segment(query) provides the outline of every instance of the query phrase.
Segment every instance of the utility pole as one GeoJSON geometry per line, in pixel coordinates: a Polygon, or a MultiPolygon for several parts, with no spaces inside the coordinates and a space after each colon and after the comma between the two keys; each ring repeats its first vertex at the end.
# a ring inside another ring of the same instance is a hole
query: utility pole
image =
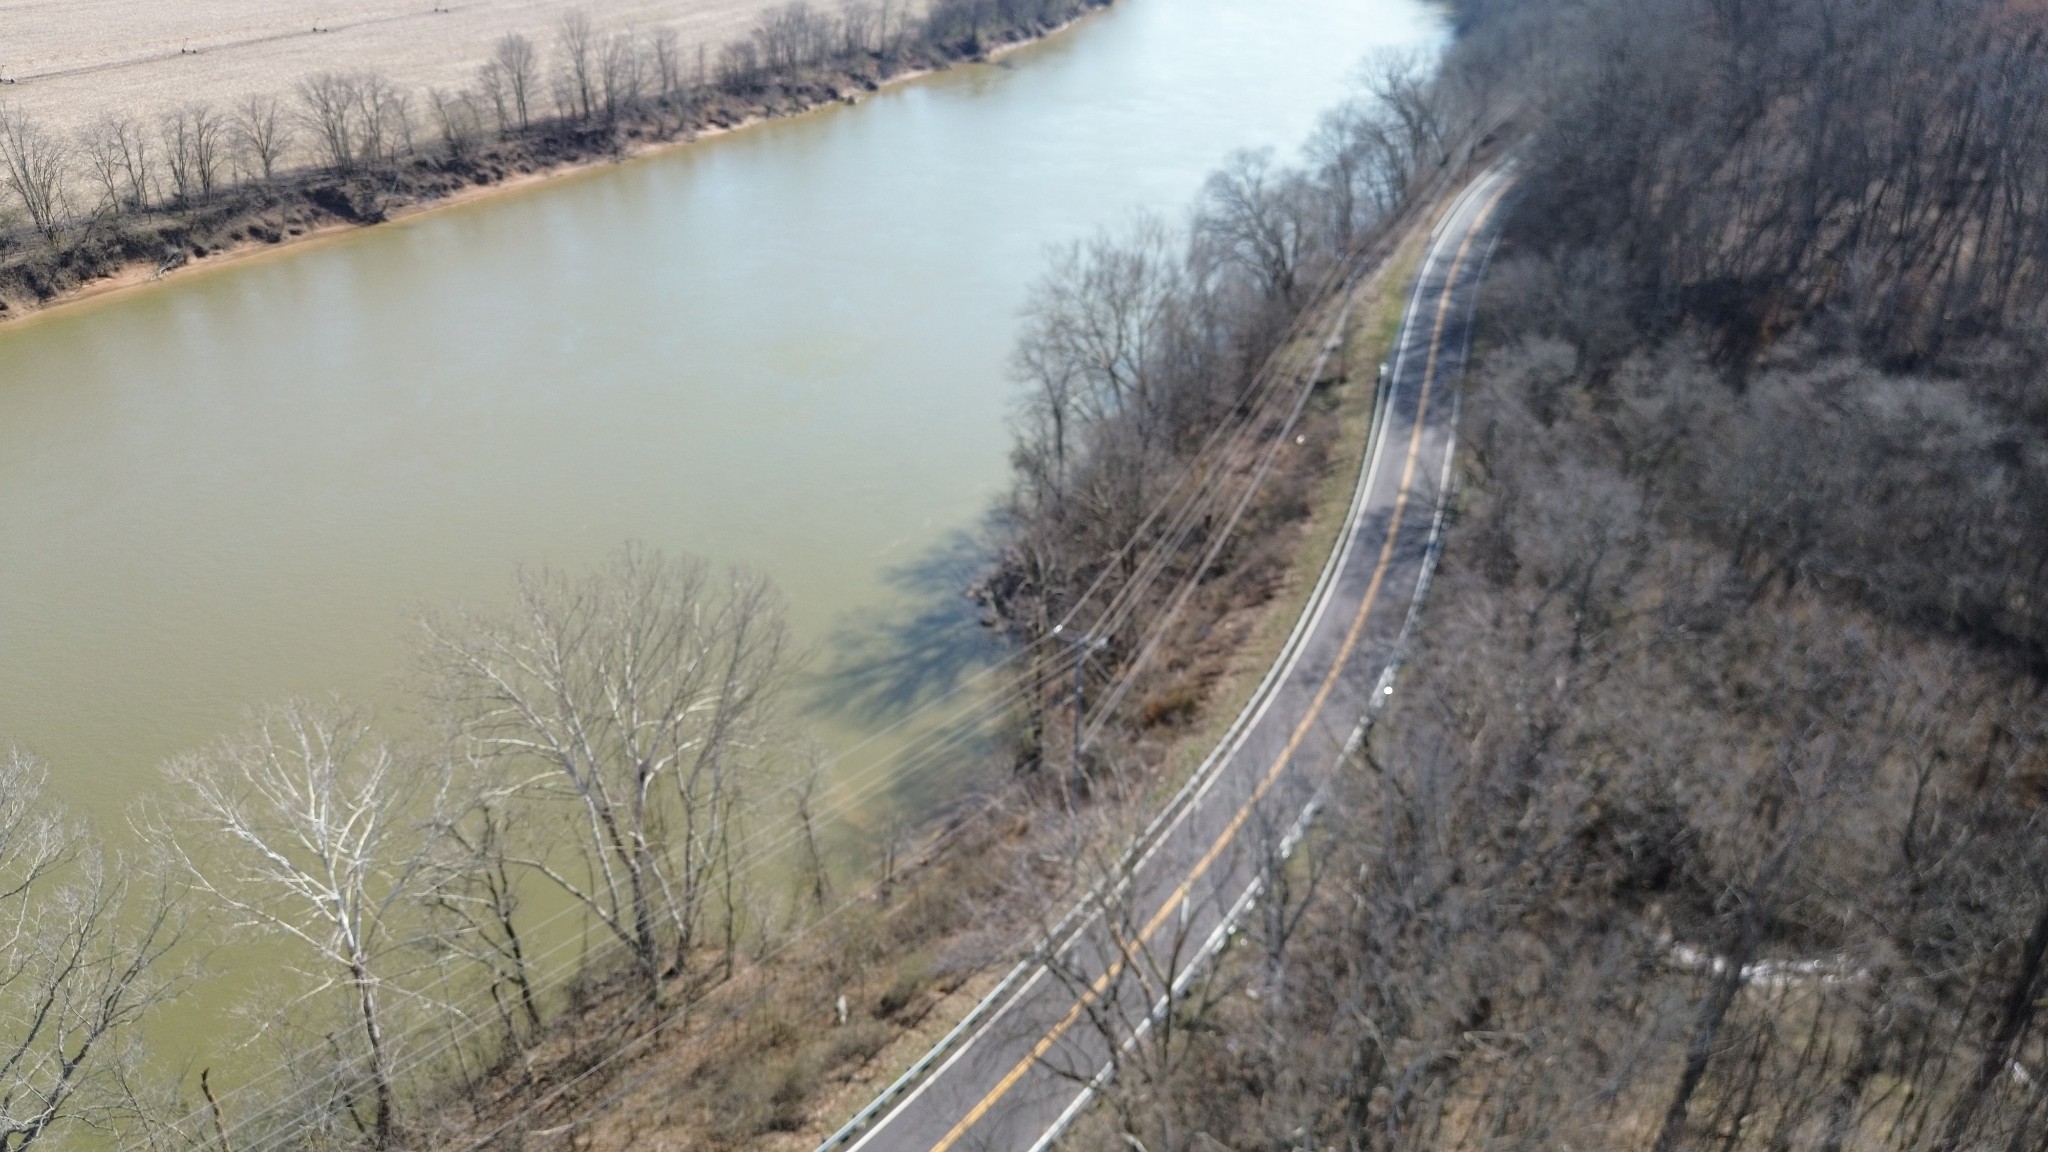
{"type": "Polygon", "coordinates": [[[1073,806],[1073,793],[1081,778],[1082,731],[1084,711],[1084,665],[1088,653],[1101,650],[1107,646],[1109,639],[1084,632],[1068,632],[1064,625],[1058,625],[1052,630],[1052,635],[1066,642],[1073,651],[1073,718],[1070,774],[1067,783],[1067,807],[1071,813],[1073,806]]]}

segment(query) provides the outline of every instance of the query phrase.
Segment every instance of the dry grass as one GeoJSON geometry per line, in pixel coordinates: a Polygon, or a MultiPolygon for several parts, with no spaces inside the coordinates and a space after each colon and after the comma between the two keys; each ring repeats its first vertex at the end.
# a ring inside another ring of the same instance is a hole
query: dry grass
{"type": "MultiPolygon", "coordinates": [[[[1046,897],[1076,878],[1045,875],[1046,861],[1067,855],[1072,827],[1040,810],[1020,790],[1011,792],[915,857],[881,898],[864,898],[792,949],[749,965],[701,999],[678,1027],[643,1052],[514,1122],[523,1137],[492,1142],[522,1148],[803,1151],[822,1138],[917,1058],[991,988],[1025,943],[1058,911],[1046,897]],[[837,1020],[840,996],[845,996],[847,1021],[837,1020]]],[[[1284,643],[1345,520],[1371,421],[1374,370],[1395,337],[1405,284],[1430,221],[1419,223],[1360,299],[1342,360],[1325,383],[1302,430],[1317,448],[1273,478],[1296,487],[1295,514],[1269,530],[1258,546],[1272,555],[1268,576],[1208,632],[1198,651],[1177,654],[1179,693],[1155,694],[1153,705],[1170,713],[1140,741],[1152,776],[1126,812],[1107,799],[1096,827],[1105,837],[1138,821],[1199,762],[1245,702],[1284,643]]],[[[578,1020],[562,1020],[521,1068],[510,1068],[484,1089],[482,1109],[441,1130],[435,1144],[452,1145],[513,1117],[635,1029],[634,1014],[603,998],[578,1020]]]]}
{"type": "Polygon", "coordinates": [[[1310,467],[1282,471],[1268,482],[1297,487],[1306,512],[1259,543],[1271,578],[1260,596],[1247,597],[1206,630],[1207,652],[1181,652],[1179,679],[1145,697],[1140,709],[1158,709],[1159,717],[1140,715],[1148,732],[1170,739],[1164,748],[1147,748],[1147,759],[1164,767],[1148,784],[1154,806],[1179,787],[1221,740],[1285,646],[1344,527],[1370,433],[1375,397],[1371,384],[1380,362],[1389,358],[1397,335],[1407,288],[1435,217],[1426,217],[1416,224],[1362,291],[1349,324],[1341,360],[1327,370],[1337,377],[1306,414],[1301,433],[1316,450],[1310,467]]]}
{"type": "Polygon", "coordinates": [[[958,828],[944,851],[926,851],[906,866],[893,886],[862,896],[766,957],[743,958],[729,979],[718,980],[716,958],[707,956],[698,987],[678,982],[669,1008],[688,1002],[689,1010],[669,1015],[647,1009],[627,981],[592,988],[582,1006],[554,1023],[519,1059],[510,1060],[471,1095],[455,1099],[420,1134],[424,1146],[514,1148],[718,1150],[808,1148],[926,1047],[987,990],[1017,941],[1031,935],[1030,911],[1014,898],[1018,861],[1042,850],[1050,830],[1014,792],[1008,805],[985,811],[958,828]],[[611,1057],[630,1043],[629,1057],[611,1057]]]}
{"type": "MultiPolygon", "coordinates": [[[[1142,818],[1182,784],[1218,742],[1280,654],[1345,523],[1371,426],[1376,365],[1387,356],[1396,337],[1406,288],[1433,220],[1423,219],[1359,297],[1341,359],[1304,429],[1304,435],[1325,438],[1310,467],[1274,477],[1305,488],[1306,513],[1262,542],[1279,560],[1279,573],[1265,596],[1247,599],[1208,631],[1204,652],[1180,654],[1180,675],[1138,705],[1140,712],[1161,711],[1144,751],[1154,773],[1124,821],[1105,820],[1111,828],[1142,818]]],[[[982,970],[934,1001],[918,1025],[901,1031],[870,1062],[840,1068],[829,1085],[820,1086],[809,1122],[798,1133],[759,1144],[765,1152],[789,1152],[810,1147],[914,1061],[997,981],[1001,964],[982,970]]],[[[1018,828],[1002,845],[1008,861],[1031,855],[1031,840],[1018,828]]],[[[894,964],[915,966],[916,957],[896,957],[894,964]]]]}
{"type": "Polygon", "coordinates": [[[393,0],[0,0],[0,100],[63,134],[74,133],[109,111],[152,118],[200,100],[224,109],[251,93],[288,94],[301,78],[323,71],[376,70],[404,89],[467,85],[497,39],[510,31],[524,34],[548,52],[563,13],[583,7],[601,30],[648,30],[664,25],[676,28],[691,58],[700,43],[715,55],[718,46],[745,33],[775,0],[393,0]]]}

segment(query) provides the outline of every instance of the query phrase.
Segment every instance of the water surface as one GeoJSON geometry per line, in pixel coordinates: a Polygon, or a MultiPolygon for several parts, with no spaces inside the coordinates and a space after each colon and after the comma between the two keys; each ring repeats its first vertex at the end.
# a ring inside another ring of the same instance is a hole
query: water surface
{"type": "MultiPolygon", "coordinates": [[[[420,606],[499,602],[518,564],[586,568],[628,539],[763,570],[779,583],[820,670],[880,658],[859,699],[825,691],[807,717],[830,746],[849,748],[986,654],[961,594],[963,541],[1004,481],[1012,390],[1004,370],[1020,307],[1049,246],[1150,211],[1176,215],[1232,148],[1296,145],[1374,47],[1435,42],[1441,18],[1414,0],[1126,0],[1069,33],[991,66],[966,68],[837,108],[0,327],[0,739],[26,743],[50,760],[57,789],[112,825],[165,758],[239,725],[244,708],[290,694],[339,692],[403,716],[409,618],[420,606]]],[[[914,815],[950,790],[944,774],[903,781],[876,821],[914,815]]],[[[842,783],[878,779],[884,738],[842,768],[842,783]]]]}

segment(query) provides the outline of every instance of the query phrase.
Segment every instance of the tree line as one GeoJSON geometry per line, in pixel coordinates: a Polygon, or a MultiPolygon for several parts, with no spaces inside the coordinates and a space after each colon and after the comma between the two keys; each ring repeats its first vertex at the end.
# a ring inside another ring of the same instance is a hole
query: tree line
{"type": "Polygon", "coordinates": [[[2048,1138],[2048,719],[2039,598],[2048,521],[2036,103],[2048,82],[2039,10],[1992,2],[1466,0],[1451,66],[1482,62],[1520,131],[1520,180],[1481,307],[1481,345],[1465,388],[1460,481],[1438,580],[1389,709],[1335,783],[1320,832],[1280,867],[1220,967],[1156,979],[1187,984],[1074,1142],[1079,1147],[1437,1149],[1636,1147],[1653,1150],[2037,1148],[2048,1138]]]}
{"type": "Polygon", "coordinates": [[[74,135],[51,132],[30,115],[0,104],[0,269],[7,287],[41,298],[129,261],[154,260],[169,266],[222,242],[280,239],[280,224],[302,231],[310,213],[374,222],[393,204],[432,198],[517,171],[617,153],[631,139],[664,139],[840,98],[904,71],[979,57],[995,45],[1041,34],[1108,0],[857,0],[835,9],[796,0],[765,14],[748,34],[723,45],[685,45],[674,28],[606,28],[581,9],[567,12],[541,42],[515,32],[499,39],[467,85],[411,90],[374,71],[316,73],[284,93],[253,94],[225,107],[200,100],[151,118],[111,110],[74,135]]]}
{"type": "Polygon", "coordinates": [[[760,578],[629,547],[587,577],[542,570],[520,577],[510,609],[423,619],[417,644],[432,737],[392,738],[366,710],[337,700],[289,700],[255,712],[246,731],[167,762],[163,792],[134,813],[139,848],[109,851],[47,791],[47,766],[19,748],[0,761],[0,1145],[10,1152],[101,1131],[132,1147],[265,1149],[412,1145],[447,1096],[515,1065],[566,1005],[564,982],[608,982],[651,1010],[729,976],[739,951],[764,941],[802,910],[761,890],[762,830],[810,829],[807,789],[780,702],[795,665],[777,593],[760,578]],[[243,1003],[249,1034],[236,1047],[277,1069],[240,1085],[188,1084],[150,1061],[138,1024],[204,977],[203,941],[264,941],[287,970],[243,1003]]]}
{"type": "MultiPolygon", "coordinates": [[[[1314,447],[1291,455],[1272,484],[1253,483],[1252,445],[1292,418],[1276,402],[1276,354],[1305,345],[1301,327],[1347,285],[1363,251],[1466,155],[1492,113],[1478,71],[1437,79],[1426,55],[1388,50],[1360,65],[1353,96],[1323,116],[1297,164],[1281,163],[1270,150],[1236,153],[1207,180],[1184,225],[1149,218],[1059,249],[1030,298],[1011,368],[1021,387],[1012,452],[1013,485],[996,512],[996,563],[979,591],[1005,634],[1037,654],[1020,675],[1029,699],[1019,764],[1053,779],[1090,762],[1074,785],[1131,751],[1148,730],[1167,730],[1191,717],[1217,671],[1215,662],[1189,659],[1227,613],[1270,597],[1289,558],[1286,543],[1331,442],[1320,430],[1314,447]],[[1074,723],[1076,700],[1064,670],[1072,658],[1054,631],[1099,638],[1080,671],[1086,725],[1074,723]],[[1229,515],[1230,500],[1247,491],[1243,515],[1229,515]]],[[[1310,419],[1333,419],[1325,388],[1310,419]]]]}

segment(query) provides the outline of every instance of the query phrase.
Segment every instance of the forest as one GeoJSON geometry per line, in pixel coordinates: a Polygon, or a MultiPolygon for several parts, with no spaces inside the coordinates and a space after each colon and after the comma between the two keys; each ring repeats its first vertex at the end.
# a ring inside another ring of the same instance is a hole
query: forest
{"type": "MultiPolygon", "coordinates": [[[[1008,768],[1031,802],[987,805],[991,826],[1116,803],[1214,698],[1244,607],[1278,597],[1332,421],[1328,384],[1294,372],[1312,323],[1478,165],[1511,164],[1518,181],[1483,298],[1445,553],[1396,693],[1222,962],[1193,976],[1066,1144],[1123,1149],[2029,1149],[2048,1140],[2048,701],[2048,272],[2048,49],[2041,7],[2011,0],[1462,0],[1445,59],[1377,58],[1296,164],[1240,153],[1212,178],[1186,223],[1150,221],[1057,252],[1023,319],[1013,472],[979,599],[1019,654],[1008,768]]],[[[387,745],[348,709],[292,704],[167,769],[177,800],[149,822],[152,869],[95,855],[36,790],[45,769],[21,753],[0,765],[0,941],[0,1022],[0,1152],[17,1152],[60,1123],[125,1127],[158,1144],[371,1147],[423,1143],[446,1084],[469,1084],[480,1116],[525,1089],[552,1003],[531,999],[520,896],[539,878],[615,948],[610,1003],[676,1005],[745,966],[762,931],[740,890],[749,828],[809,829],[802,772],[766,775],[786,654],[772,591],[683,562],[627,552],[596,577],[532,576],[508,617],[425,621],[419,648],[441,728],[427,753],[387,745]],[[276,1098],[178,1110],[153,1106],[130,1049],[136,1019],[179,987],[162,965],[200,900],[293,938],[322,995],[273,1022],[288,1071],[276,1098]],[[432,1031],[458,1001],[474,1028],[445,1044],[432,1031]],[[533,843],[573,844],[566,869],[533,843]]],[[[753,1125],[708,1147],[798,1128],[814,1083],[882,1047],[881,1025],[928,996],[941,945],[876,914],[797,993],[766,980],[746,1042],[775,1058],[774,1075],[702,1074],[753,1125]],[[916,950],[923,966],[819,1028],[837,989],[916,950]],[[804,1031],[829,1033],[828,1056],[798,1049],[804,1031]]],[[[898,904],[964,938],[1026,888],[959,855],[898,904]]],[[[603,87],[576,89],[567,71],[565,119],[603,120],[603,87]]],[[[767,68],[800,42],[767,35],[727,64],[767,68]]]]}
{"type": "Polygon", "coordinates": [[[1467,384],[1458,491],[1441,572],[1392,705],[1341,779],[1336,802],[1223,965],[1194,983],[1073,1145],[1107,1148],[2023,1149],[2048,1137],[2048,1041],[2040,1022],[2048,965],[2048,656],[2041,598],[2048,553],[2048,389],[2044,389],[2048,65],[2039,6],[1980,0],[1654,0],[1644,3],[1479,0],[1459,6],[1460,38],[1436,83],[1489,101],[1519,183],[1480,311],[1482,348],[1467,384]]]}

